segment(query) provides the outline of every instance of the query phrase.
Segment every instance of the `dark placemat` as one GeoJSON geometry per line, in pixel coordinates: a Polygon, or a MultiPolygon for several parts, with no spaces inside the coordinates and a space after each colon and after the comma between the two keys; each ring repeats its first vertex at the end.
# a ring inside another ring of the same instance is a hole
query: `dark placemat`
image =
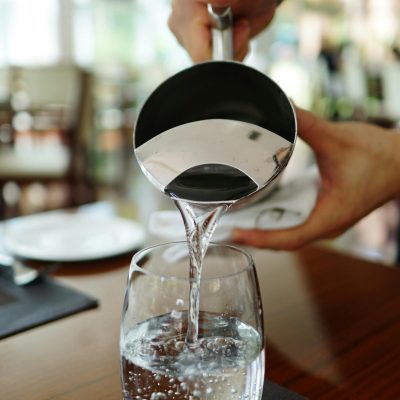
{"type": "Polygon", "coordinates": [[[273,382],[266,380],[264,384],[262,400],[306,400],[306,398],[283,387],[273,382]]]}
{"type": "Polygon", "coordinates": [[[93,298],[61,284],[48,277],[43,277],[23,287],[19,287],[13,283],[7,269],[0,267],[0,339],[10,336],[17,333],[88,309],[97,307],[97,301],[93,298]]]}

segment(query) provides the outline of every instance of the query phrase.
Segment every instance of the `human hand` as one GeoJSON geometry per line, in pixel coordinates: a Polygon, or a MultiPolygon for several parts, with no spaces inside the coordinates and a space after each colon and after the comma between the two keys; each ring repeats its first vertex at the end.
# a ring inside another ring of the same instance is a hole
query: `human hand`
{"type": "Polygon", "coordinates": [[[233,240],[238,243],[250,245],[255,247],[288,250],[294,250],[319,239],[336,237],[376,208],[390,200],[400,196],[400,159],[398,155],[400,150],[400,134],[365,123],[339,123],[327,122],[304,110],[296,109],[299,135],[314,149],[321,177],[321,189],[314,209],[308,219],[302,224],[293,228],[274,230],[250,230],[236,229],[233,234],[233,240]]]}
{"type": "Polygon", "coordinates": [[[168,21],[169,28],[176,37],[178,41],[188,52],[194,62],[199,62],[211,59],[211,21],[207,9],[207,3],[211,3],[214,7],[224,7],[231,6],[234,18],[233,36],[235,59],[242,60],[248,52],[249,44],[249,40],[265,28],[273,17],[277,3],[276,0],[172,0],[172,11],[168,21]]]}

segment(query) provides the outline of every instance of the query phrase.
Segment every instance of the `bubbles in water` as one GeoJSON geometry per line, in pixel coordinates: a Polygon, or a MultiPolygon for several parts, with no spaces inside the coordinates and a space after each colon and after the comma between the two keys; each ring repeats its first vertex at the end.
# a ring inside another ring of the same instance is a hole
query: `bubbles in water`
{"type": "Polygon", "coordinates": [[[152,393],[151,398],[151,400],[165,400],[167,399],[167,395],[166,394],[161,392],[156,392],[158,393],[152,393]]]}
{"type": "Polygon", "coordinates": [[[182,312],[178,311],[174,309],[171,312],[171,318],[176,319],[181,319],[182,315],[182,312]]]}
{"type": "Polygon", "coordinates": [[[220,320],[216,323],[217,326],[223,328],[221,327],[226,327],[228,326],[228,322],[225,320],[222,319],[220,320]]]}
{"type": "Polygon", "coordinates": [[[179,297],[176,301],[176,306],[181,307],[185,306],[184,305],[184,300],[180,298],[179,297]]]}
{"type": "Polygon", "coordinates": [[[216,348],[223,347],[221,348],[226,347],[226,340],[227,339],[219,337],[221,338],[216,338],[214,342],[216,348]]]}
{"type": "Polygon", "coordinates": [[[182,352],[185,346],[185,342],[181,341],[177,341],[175,344],[175,348],[178,352],[182,352]]]}
{"type": "MultiPolygon", "coordinates": [[[[136,329],[131,333],[123,351],[124,363],[123,371],[124,375],[124,389],[129,389],[125,395],[125,400],[170,400],[181,398],[196,400],[203,399],[221,399],[230,398],[235,399],[242,398],[244,384],[250,371],[246,365],[251,362],[261,365],[256,357],[260,350],[261,341],[258,333],[253,329],[239,321],[230,317],[226,318],[227,328],[221,326],[221,320],[211,315],[201,315],[207,329],[206,334],[202,331],[198,344],[195,348],[186,344],[182,332],[182,328],[176,328],[180,321],[173,320],[170,313],[155,318],[155,321],[145,321],[140,329],[136,329]],[[167,327],[169,321],[170,328],[167,333],[161,326],[167,327]],[[228,332],[228,337],[224,336],[228,332]]],[[[182,312],[184,319],[187,312],[182,312]]],[[[248,386],[252,393],[256,392],[248,386]]]]}

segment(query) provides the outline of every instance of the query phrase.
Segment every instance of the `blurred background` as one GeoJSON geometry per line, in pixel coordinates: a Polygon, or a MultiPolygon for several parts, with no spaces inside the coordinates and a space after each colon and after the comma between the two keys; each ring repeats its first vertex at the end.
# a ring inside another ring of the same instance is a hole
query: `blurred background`
{"type": "MultiPolygon", "coordinates": [[[[138,110],[151,91],[166,78],[192,63],[167,28],[167,20],[170,10],[170,0],[0,0],[0,220],[55,209],[79,205],[98,200],[122,200],[133,209],[140,203],[140,217],[146,222],[146,210],[163,207],[163,202],[138,171],[133,155],[132,134],[138,110]]],[[[272,25],[255,40],[245,62],[272,77],[297,104],[331,120],[365,120],[386,127],[396,127],[400,116],[400,2],[396,0],[287,0],[280,6],[272,25]]],[[[392,202],[377,210],[344,235],[328,244],[340,249],[393,264],[396,257],[396,240],[399,218],[398,203],[392,202]]],[[[300,140],[288,172],[313,163],[311,151],[300,140]]]]}

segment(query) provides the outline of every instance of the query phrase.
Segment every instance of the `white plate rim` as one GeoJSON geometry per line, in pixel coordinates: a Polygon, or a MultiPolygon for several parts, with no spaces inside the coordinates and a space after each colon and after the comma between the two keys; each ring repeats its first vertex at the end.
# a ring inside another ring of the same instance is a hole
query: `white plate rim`
{"type": "Polygon", "coordinates": [[[134,251],[142,246],[145,238],[145,231],[140,224],[132,220],[114,216],[91,214],[69,213],[60,213],[56,213],[38,214],[19,218],[6,222],[4,229],[4,249],[15,256],[35,260],[48,261],[69,262],[88,261],[111,257],[134,251]],[[52,252],[48,252],[44,249],[32,247],[20,241],[20,235],[27,234],[39,226],[57,224],[61,225],[66,223],[85,224],[86,229],[88,223],[95,221],[116,229],[120,228],[127,233],[131,232],[131,236],[124,238],[124,242],[111,248],[104,248],[86,252],[79,250],[76,252],[62,253],[56,254],[52,252]]]}

